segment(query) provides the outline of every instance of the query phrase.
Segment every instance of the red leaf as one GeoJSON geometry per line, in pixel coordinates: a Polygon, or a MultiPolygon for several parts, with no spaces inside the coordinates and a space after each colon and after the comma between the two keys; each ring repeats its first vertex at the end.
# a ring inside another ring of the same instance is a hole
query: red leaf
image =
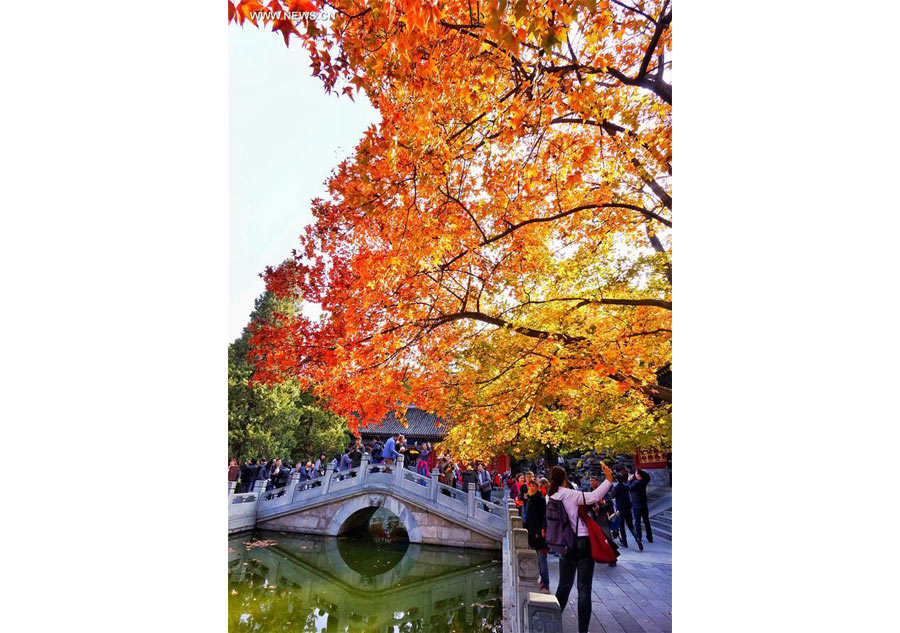
{"type": "Polygon", "coordinates": [[[291,20],[285,19],[281,19],[273,22],[272,31],[281,31],[287,47],[289,47],[289,37],[292,32],[299,37],[299,33],[291,20]]]}

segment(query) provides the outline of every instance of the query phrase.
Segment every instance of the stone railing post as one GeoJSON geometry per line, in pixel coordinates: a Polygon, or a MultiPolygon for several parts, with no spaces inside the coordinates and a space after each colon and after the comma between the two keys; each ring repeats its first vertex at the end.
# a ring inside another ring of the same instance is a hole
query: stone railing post
{"type": "Polygon", "coordinates": [[[507,512],[508,516],[519,516],[518,511],[518,506],[512,501],[507,501],[507,512]]]}
{"type": "Polygon", "coordinates": [[[476,488],[475,484],[470,482],[468,485],[467,502],[467,517],[471,520],[475,518],[475,499],[476,501],[475,492],[476,488]]]}
{"type": "Polygon", "coordinates": [[[285,494],[285,499],[287,503],[290,503],[294,495],[296,490],[300,484],[300,473],[295,470],[292,470],[290,480],[286,489],[285,494]]]}
{"type": "Polygon", "coordinates": [[[326,468],[326,472],[323,478],[322,487],[322,495],[328,494],[333,476],[334,472],[334,467],[332,463],[329,463],[326,468]]]}
{"type": "MultiPolygon", "coordinates": [[[[521,516],[515,515],[511,515],[509,519],[511,534],[517,529],[524,529],[523,520],[521,516]]],[[[527,539],[526,541],[526,547],[527,545],[527,539]]],[[[526,535],[527,537],[527,530],[526,535]]]]}
{"type": "Polygon", "coordinates": [[[364,484],[369,468],[369,463],[370,457],[368,453],[365,453],[362,457],[360,462],[359,471],[357,474],[357,486],[361,488],[364,484]]]}
{"type": "Polygon", "coordinates": [[[526,597],[524,613],[525,618],[521,628],[521,633],[562,633],[563,629],[560,605],[555,595],[535,592],[529,592],[526,597]]]}
{"type": "Polygon", "coordinates": [[[517,576],[514,572],[515,564],[514,548],[512,538],[512,531],[508,530],[503,539],[502,550],[503,572],[503,594],[502,598],[503,610],[503,633],[521,633],[522,629],[517,621],[517,591],[516,584],[517,576]]]}
{"type": "Polygon", "coordinates": [[[404,454],[400,454],[396,457],[393,474],[393,485],[398,488],[401,487],[403,479],[404,459],[404,454]]]}
{"type": "Polygon", "coordinates": [[[264,492],[268,482],[267,480],[254,480],[252,491],[261,495],[264,492]]]}
{"type": "MultiPolygon", "coordinates": [[[[539,591],[538,575],[538,564],[536,551],[530,548],[528,544],[528,532],[523,528],[517,527],[512,529],[512,550],[514,554],[514,566],[512,572],[516,577],[516,608],[517,618],[520,625],[520,630],[524,630],[524,625],[526,617],[526,606],[529,593],[539,591]]],[[[517,517],[520,522],[521,518],[517,517]]]]}
{"type": "Polygon", "coordinates": [[[440,474],[435,468],[431,473],[430,492],[430,500],[436,503],[439,490],[439,480],[440,474]]]}
{"type": "Polygon", "coordinates": [[[235,494],[237,483],[236,481],[230,481],[228,482],[229,486],[228,489],[229,493],[229,497],[235,494]]]}

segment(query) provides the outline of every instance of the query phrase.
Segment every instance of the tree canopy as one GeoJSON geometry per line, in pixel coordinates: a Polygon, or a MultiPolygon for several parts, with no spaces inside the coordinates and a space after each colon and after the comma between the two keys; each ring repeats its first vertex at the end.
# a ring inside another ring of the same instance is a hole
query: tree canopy
{"type": "Polygon", "coordinates": [[[230,345],[228,351],[228,389],[229,447],[230,455],[244,459],[251,457],[280,458],[293,460],[315,458],[324,450],[331,456],[346,446],[348,427],[340,417],[324,409],[309,390],[302,389],[296,381],[284,381],[261,384],[253,380],[253,366],[247,358],[251,348],[249,332],[263,322],[275,327],[274,314],[293,315],[294,310],[288,300],[279,300],[267,291],[257,299],[250,323],[241,336],[230,345]]]}
{"type": "Polygon", "coordinates": [[[268,290],[278,297],[321,304],[321,318],[283,313],[251,332],[257,380],[269,385],[289,379],[327,399],[332,412],[373,421],[411,401],[454,422],[446,440],[466,460],[515,446],[522,452],[550,444],[623,450],[669,443],[672,390],[657,384],[656,371],[671,365],[671,10],[669,1],[549,0],[424,2],[409,0],[274,0],[264,7],[250,0],[228,5],[230,20],[270,27],[304,48],[325,90],[351,98],[362,91],[382,116],[327,181],[328,197],[312,201],[313,218],[291,260],[265,273],[268,290]],[[312,10],[335,15],[331,21],[295,12],[312,10]]]}

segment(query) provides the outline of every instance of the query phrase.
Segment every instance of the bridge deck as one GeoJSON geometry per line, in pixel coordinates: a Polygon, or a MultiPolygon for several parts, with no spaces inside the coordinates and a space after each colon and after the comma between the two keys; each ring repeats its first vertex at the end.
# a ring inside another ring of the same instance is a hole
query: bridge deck
{"type": "Polygon", "coordinates": [[[436,472],[432,477],[425,477],[403,467],[402,456],[393,467],[369,463],[365,457],[360,466],[347,471],[337,472],[329,468],[323,477],[302,482],[295,477],[288,486],[279,489],[230,495],[229,514],[229,533],[253,528],[257,523],[308,511],[318,507],[367,494],[387,495],[492,539],[501,540],[507,528],[506,508],[502,505],[476,498],[473,485],[467,492],[439,483],[436,472]]]}

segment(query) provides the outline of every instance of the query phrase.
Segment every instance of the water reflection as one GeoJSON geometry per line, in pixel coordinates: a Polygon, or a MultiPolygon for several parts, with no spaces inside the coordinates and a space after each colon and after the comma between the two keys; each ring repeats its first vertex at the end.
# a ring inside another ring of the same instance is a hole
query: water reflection
{"type": "Polygon", "coordinates": [[[392,570],[403,560],[411,560],[419,554],[415,548],[412,554],[407,555],[410,545],[409,541],[386,541],[376,540],[370,536],[361,535],[354,538],[341,538],[336,540],[338,552],[343,562],[351,569],[370,582],[374,583],[376,578],[392,570]]]}
{"type": "Polygon", "coordinates": [[[501,632],[501,570],[498,553],[379,541],[370,537],[339,539],[274,532],[260,532],[229,539],[229,631],[301,631],[305,633],[344,632],[348,633],[379,632],[468,633],[478,631],[501,632]],[[266,546],[251,546],[260,541],[276,541],[266,546]]]}

